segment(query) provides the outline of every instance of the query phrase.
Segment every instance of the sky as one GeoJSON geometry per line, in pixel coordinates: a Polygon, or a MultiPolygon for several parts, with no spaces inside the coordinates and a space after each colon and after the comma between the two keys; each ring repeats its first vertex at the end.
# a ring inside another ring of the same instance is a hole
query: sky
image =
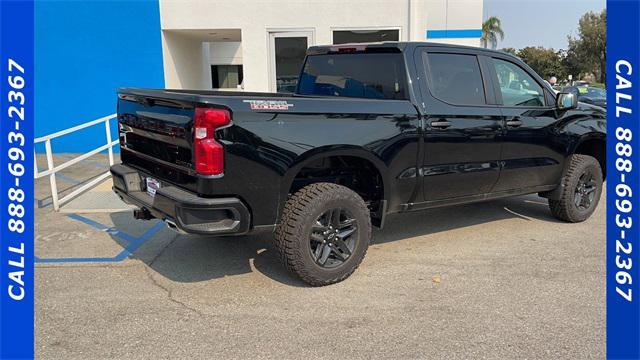
{"type": "Polygon", "coordinates": [[[528,46],[542,46],[547,48],[562,49],[567,49],[567,35],[576,36],[579,18],[588,11],[594,11],[598,12],[604,9],[606,5],[606,0],[484,0],[484,20],[493,15],[500,19],[505,36],[503,41],[498,41],[498,48],[512,47],[518,49],[528,46]]]}

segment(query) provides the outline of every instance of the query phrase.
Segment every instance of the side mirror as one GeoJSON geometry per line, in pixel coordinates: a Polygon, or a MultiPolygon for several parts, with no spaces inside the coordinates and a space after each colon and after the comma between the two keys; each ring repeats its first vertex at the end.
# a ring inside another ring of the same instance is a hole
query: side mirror
{"type": "Polygon", "coordinates": [[[573,109],[577,107],[578,100],[576,95],[572,93],[571,93],[562,92],[557,94],[556,103],[556,107],[560,110],[568,110],[573,109]]]}

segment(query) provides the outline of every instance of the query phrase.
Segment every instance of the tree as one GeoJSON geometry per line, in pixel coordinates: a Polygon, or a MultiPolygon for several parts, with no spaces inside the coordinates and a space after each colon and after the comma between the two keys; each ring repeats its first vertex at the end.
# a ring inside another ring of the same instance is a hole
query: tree
{"type": "Polygon", "coordinates": [[[548,79],[553,76],[563,79],[566,74],[566,70],[563,64],[561,56],[562,52],[560,51],[557,52],[550,48],[536,47],[526,47],[517,51],[517,56],[521,58],[526,63],[544,79],[548,79]]]}
{"type": "Polygon", "coordinates": [[[571,74],[576,79],[580,79],[580,74],[586,72],[585,68],[584,63],[577,53],[574,51],[567,50],[562,60],[563,66],[565,68],[567,75],[571,74]]]}
{"type": "Polygon", "coordinates": [[[508,48],[504,48],[500,49],[500,51],[514,55],[518,56],[517,55],[517,49],[510,47],[506,47],[508,48]]]}
{"type": "Polygon", "coordinates": [[[605,82],[606,72],[606,9],[598,13],[589,12],[580,17],[577,37],[568,36],[567,67],[570,67],[572,71],[576,71],[580,74],[593,72],[596,76],[599,82],[605,82]]]}
{"type": "Polygon", "coordinates": [[[490,44],[492,49],[497,49],[498,37],[499,37],[501,41],[504,39],[504,33],[501,27],[501,22],[499,18],[492,16],[485,21],[482,26],[482,32],[481,43],[485,49],[490,44]]]}

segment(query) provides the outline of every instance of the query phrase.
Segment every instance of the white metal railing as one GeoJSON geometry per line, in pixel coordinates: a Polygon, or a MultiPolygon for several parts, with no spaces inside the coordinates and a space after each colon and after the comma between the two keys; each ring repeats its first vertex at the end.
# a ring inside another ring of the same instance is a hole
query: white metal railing
{"type": "Polygon", "coordinates": [[[58,194],[56,178],[56,173],[64,169],[103,151],[108,149],[109,163],[110,166],[114,164],[113,147],[118,144],[118,140],[111,141],[110,120],[116,118],[117,114],[112,114],[107,116],[73,127],[48,135],[34,139],[34,178],[36,179],[49,176],[50,182],[52,199],[54,210],[58,211],[61,205],[67,202],[110,176],[110,171],[105,172],[74,190],[70,193],[59,199],[58,194]],[[59,165],[54,165],[53,154],[51,144],[51,140],[104,122],[106,138],[106,144],[99,147],[84,154],[78,156],[59,165]],[[35,145],[44,141],[45,145],[47,164],[47,170],[40,172],[38,171],[37,160],[35,152],[35,145]]]}

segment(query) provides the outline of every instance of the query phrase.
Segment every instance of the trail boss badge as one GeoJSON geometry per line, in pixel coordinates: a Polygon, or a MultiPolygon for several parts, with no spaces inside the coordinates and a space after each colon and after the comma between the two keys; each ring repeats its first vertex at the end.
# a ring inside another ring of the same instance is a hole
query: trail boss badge
{"type": "Polygon", "coordinates": [[[250,105],[251,110],[287,110],[294,105],[290,104],[283,100],[243,100],[243,102],[251,104],[250,105]]]}

